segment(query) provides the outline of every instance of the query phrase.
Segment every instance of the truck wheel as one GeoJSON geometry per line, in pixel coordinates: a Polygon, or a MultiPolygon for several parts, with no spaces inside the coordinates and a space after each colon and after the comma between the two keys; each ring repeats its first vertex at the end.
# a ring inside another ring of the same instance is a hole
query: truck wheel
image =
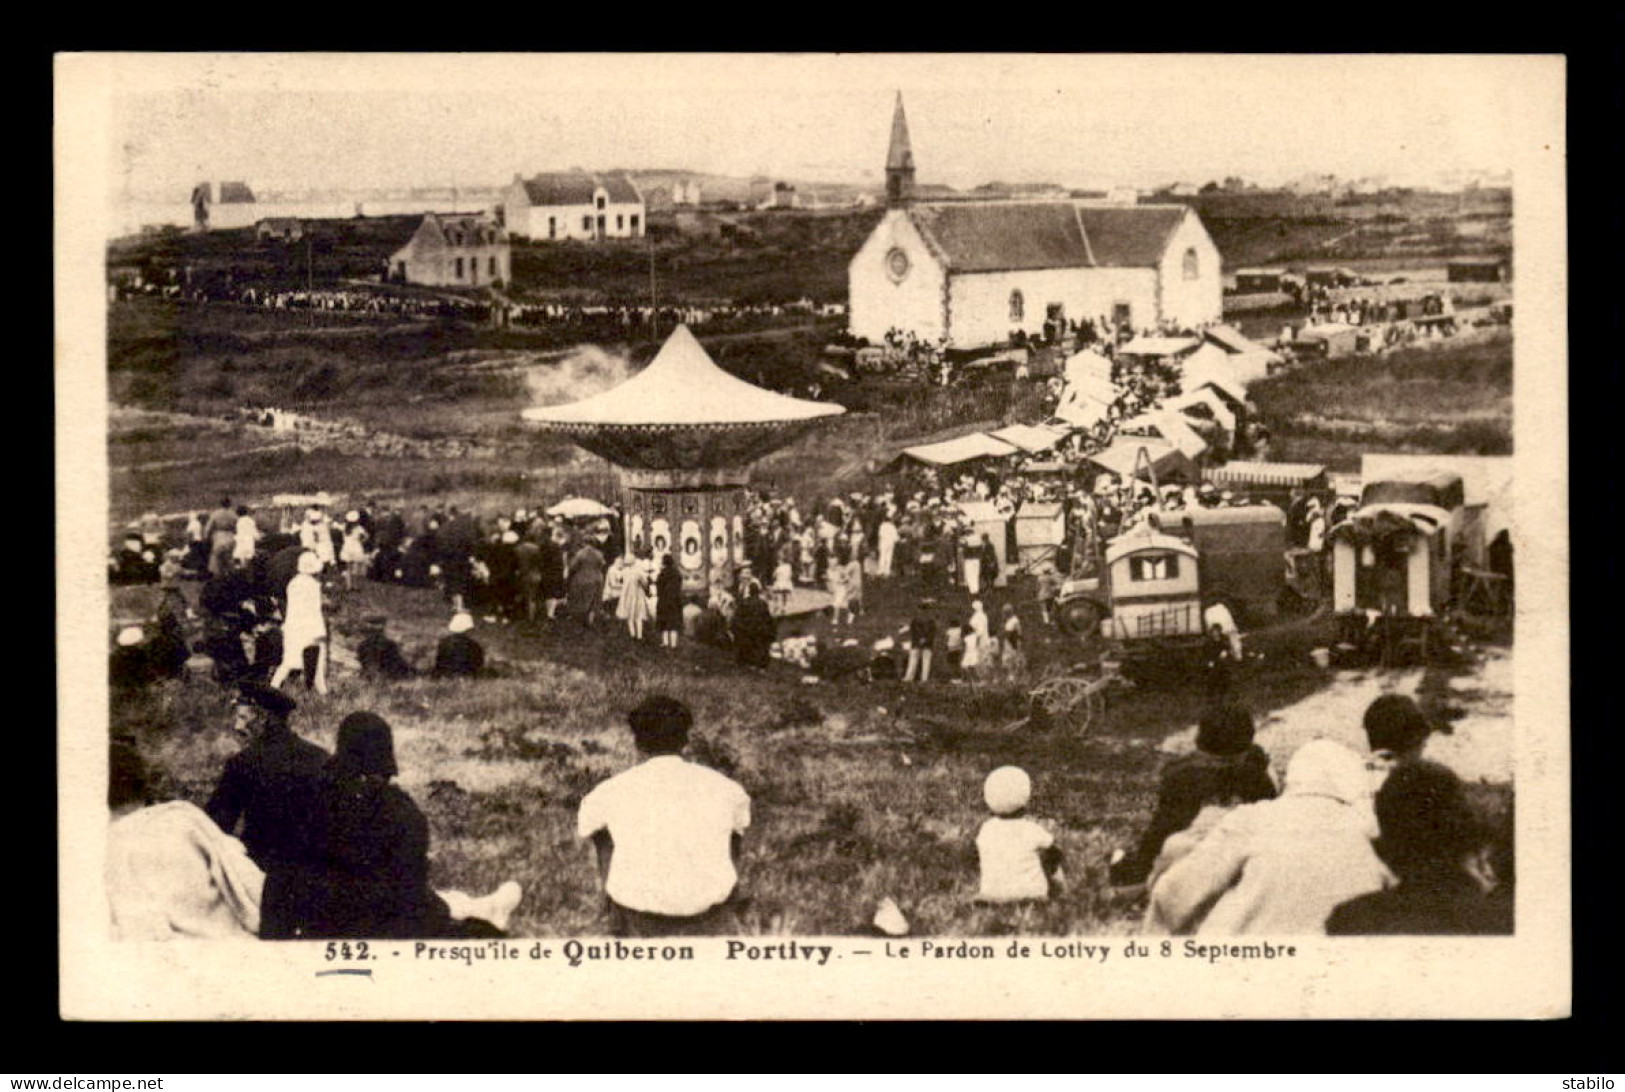
{"type": "Polygon", "coordinates": [[[1079,638],[1088,644],[1098,640],[1103,613],[1099,604],[1087,599],[1079,599],[1061,605],[1059,614],[1062,630],[1079,638]]]}

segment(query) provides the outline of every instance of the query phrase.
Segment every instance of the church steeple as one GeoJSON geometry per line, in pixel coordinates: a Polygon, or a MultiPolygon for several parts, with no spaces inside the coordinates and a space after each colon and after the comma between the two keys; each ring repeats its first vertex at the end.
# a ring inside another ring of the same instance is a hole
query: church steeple
{"type": "Polygon", "coordinates": [[[885,172],[886,180],[887,203],[889,207],[899,207],[912,201],[915,179],[915,167],[901,94],[900,90],[897,95],[885,172]]]}

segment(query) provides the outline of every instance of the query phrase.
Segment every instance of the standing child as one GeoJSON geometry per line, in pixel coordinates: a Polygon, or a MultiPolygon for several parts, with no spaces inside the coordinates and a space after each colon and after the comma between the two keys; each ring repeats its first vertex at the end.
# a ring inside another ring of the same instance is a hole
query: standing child
{"type": "Polygon", "coordinates": [[[976,837],[980,868],[979,902],[1046,901],[1060,880],[1061,855],[1050,832],[1025,814],[1031,795],[1031,777],[1020,767],[1006,766],[993,770],[984,783],[984,800],[994,816],[983,823],[976,837]]]}
{"type": "Polygon", "coordinates": [[[773,583],[771,590],[773,613],[782,615],[786,612],[794,586],[793,568],[787,554],[781,554],[780,559],[775,569],[773,583]]]}

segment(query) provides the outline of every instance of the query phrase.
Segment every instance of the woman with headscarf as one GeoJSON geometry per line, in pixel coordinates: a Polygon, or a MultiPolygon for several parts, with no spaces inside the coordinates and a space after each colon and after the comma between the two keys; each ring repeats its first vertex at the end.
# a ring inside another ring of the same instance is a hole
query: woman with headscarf
{"type": "Polygon", "coordinates": [[[397,773],[390,725],[372,712],[355,712],[343,719],[312,817],[310,863],[271,870],[266,879],[259,934],[265,939],[386,938],[498,938],[522,892],[511,880],[483,900],[454,892],[438,893],[429,886],[429,834],[427,820],[411,798],[391,781],[397,773]]]}
{"type": "Polygon", "coordinates": [[[567,574],[569,613],[588,626],[594,624],[600,605],[600,598],[604,582],[605,562],[603,555],[589,540],[583,543],[570,559],[567,574]]]}
{"type": "Polygon", "coordinates": [[[1166,870],[1152,887],[1147,932],[1224,936],[1262,934],[1289,936],[1324,934],[1328,916],[1342,902],[1392,886],[1394,879],[1375,853],[1368,778],[1362,758],[1340,743],[1318,738],[1302,745],[1289,762],[1280,798],[1236,808],[1223,817],[1193,850],[1166,870]]]}
{"type": "Polygon", "coordinates": [[[326,695],[327,631],[322,608],[322,588],[317,576],[322,566],[315,552],[307,550],[299,555],[296,575],[288,582],[286,595],[287,605],[283,625],[283,658],[270,679],[270,687],[279,687],[293,671],[303,671],[307,689],[313,688],[320,694],[326,695]]]}
{"type": "Polygon", "coordinates": [[[654,616],[654,605],[651,598],[651,590],[654,574],[652,557],[648,556],[648,547],[642,547],[625,573],[621,597],[616,608],[616,617],[625,622],[629,636],[638,641],[642,641],[645,626],[654,616]]]}

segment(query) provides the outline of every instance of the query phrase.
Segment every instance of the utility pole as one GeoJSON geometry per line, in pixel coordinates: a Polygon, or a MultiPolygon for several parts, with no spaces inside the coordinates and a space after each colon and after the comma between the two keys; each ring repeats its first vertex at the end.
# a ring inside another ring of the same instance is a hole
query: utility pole
{"type": "Polygon", "coordinates": [[[649,285],[651,304],[651,331],[654,337],[658,340],[658,299],[656,283],[655,260],[655,254],[652,238],[646,234],[646,239],[648,243],[649,267],[649,285]]]}
{"type": "Polygon", "coordinates": [[[312,237],[307,234],[305,238],[307,254],[307,326],[314,328],[313,268],[312,237]]]}

